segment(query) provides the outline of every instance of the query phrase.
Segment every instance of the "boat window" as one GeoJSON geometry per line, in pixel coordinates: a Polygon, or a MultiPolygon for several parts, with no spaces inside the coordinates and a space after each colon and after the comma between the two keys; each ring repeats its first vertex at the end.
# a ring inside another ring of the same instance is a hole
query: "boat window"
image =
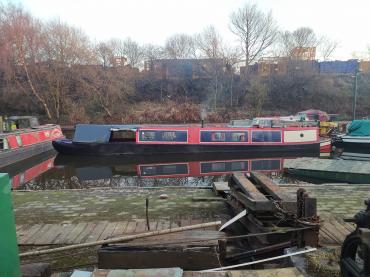
{"type": "Polygon", "coordinates": [[[172,165],[170,164],[166,164],[168,165],[164,165],[144,166],[140,166],[141,177],[142,176],[146,176],[165,175],[184,174],[188,174],[188,165],[186,164],[176,164],[172,165]]]}
{"type": "Polygon", "coordinates": [[[281,131],[253,131],[252,134],[252,142],[281,142],[281,131]]]}
{"type": "Polygon", "coordinates": [[[115,131],[111,131],[110,142],[132,142],[136,141],[136,132],[131,130],[113,130],[115,131]]]}
{"type": "Polygon", "coordinates": [[[155,131],[141,131],[140,134],[140,140],[145,141],[153,141],[157,139],[155,137],[156,133],[155,131]]]}
{"type": "Polygon", "coordinates": [[[201,131],[201,142],[248,142],[248,132],[238,131],[201,131]]]}
{"type": "Polygon", "coordinates": [[[232,171],[236,171],[247,170],[248,168],[248,166],[246,162],[240,161],[238,162],[231,162],[231,166],[230,166],[232,171]]]}
{"type": "Polygon", "coordinates": [[[140,141],[154,141],[173,142],[187,142],[187,132],[185,131],[147,131],[142,130],[141,132],[140,130],[140,141]]]}
{"type": "Polygon", "coordinates": [[[234,161],[230,162],[211,162],[201,163],[201,173],[221,172],[242,171],[247,171],[248,169],[248,162],[246,161],[234,161]]]}
{"type": "Polygon", "coordinates": [[[280,160],[276,160],[276,159],[274,160],[253,160],[251,164],[251,170],[263,171],[264,170],[280,170],[280,160]]]}

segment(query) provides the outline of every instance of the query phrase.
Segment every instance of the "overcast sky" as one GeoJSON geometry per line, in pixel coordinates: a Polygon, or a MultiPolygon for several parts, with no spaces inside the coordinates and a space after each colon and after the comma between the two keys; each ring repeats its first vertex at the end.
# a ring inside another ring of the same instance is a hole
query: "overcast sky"
{"type": "MultiPolygon", "coordinates": [[[[66,22],[82,29],[94,40],[104,40],[112,38],[121,38],[130,37],[142,44],[146,43],[163,44],[166,38],[175,33],[185,33],[192,34],[200,31],[208,25],[214,25],[219,31],[226,41],[232,44],[236,44],[236,38],[229,31],[229,17],[231,12],[244,5],[247,0],[12,0],[11,2],[20,3],[35,16],[45,20],[57,17],[66,22]]],[[[291,31],[302,26],[308,26],[314,29],[316,33],[327,36],[341,43],[333,58],[344,59],[352,58],[353,52],[364,52],[370,43],[370,0],[268,0],[256,0],[248,2],[258,3],[259,8],[266,11],[271,10],[281,29],[291,31]]]]}

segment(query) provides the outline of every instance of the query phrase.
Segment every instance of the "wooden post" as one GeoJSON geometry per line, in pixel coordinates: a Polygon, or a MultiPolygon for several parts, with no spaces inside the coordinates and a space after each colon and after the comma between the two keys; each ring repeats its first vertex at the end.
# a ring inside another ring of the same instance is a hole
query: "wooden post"
{"type": "Polygon", "coordinates": [[[149,199],[150,198],[146,197],[146,218],[147,228],[149,232],[150,230],[149,216],[148,213],[149,203],[149,199]]]}

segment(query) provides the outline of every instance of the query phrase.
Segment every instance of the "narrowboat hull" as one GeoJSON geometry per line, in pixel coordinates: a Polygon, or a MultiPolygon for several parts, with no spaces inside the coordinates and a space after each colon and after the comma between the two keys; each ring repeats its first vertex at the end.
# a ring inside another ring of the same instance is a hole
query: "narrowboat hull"
{"type": "Polygon", "coordinates": [[[347,138],[343,137],[342,139],[334,143],[334,145],[338,148],[342,148],[347,152],[352,152],[365,153],[370,154],[370,137],[365,137],[355,138],[357,137],[351,138],[347,138]]]}
{"type": "Polygon", "coordinates": [[[46,141],[36,144],[21,148],[5,151],[1,152],[0,155],[0,168],[2,168],[21,161],[32,157],[40,154],[47,151],[53,150],[53,147],[51,142],[50,141],[46,141]]]}
{"type": "Polygon", "coordinates": [[[170,154],[212,153],[216,154],[233,153],[256,154],[270,153],[285,153],[294,152],[319,154],[320,150],[320,142],[300,144],[281,144],[277,145],[259,144],[238,145],[212,144],[138,144],[134,142],[120,142],[98,143],[86,143],[74,142],[70,140],[56,140],[52,142],[54,147],[59,153],[68,155],[101,156],[124,155],[150,155],[157,154],[161,155],[170,154]]]}
{"type": "Polygon", "coordinates": [[[1,133],[0,136],[2,148],[0,151],[0,168],[3,168],[24,160],[35,156],[45,152],[53,150],[52,140],[64,138],[60,128],[58,125],[45,125],[38,128],[26,129],[21,129],[13,132],[5,133],[1,133]]]}

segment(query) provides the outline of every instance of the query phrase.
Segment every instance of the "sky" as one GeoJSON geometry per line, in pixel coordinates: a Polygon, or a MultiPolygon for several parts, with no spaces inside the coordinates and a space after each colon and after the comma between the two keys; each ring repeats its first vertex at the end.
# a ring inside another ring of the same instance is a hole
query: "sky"
{"type": "Polygon", "coordinates": [[[237,38],[229,31],[229,22],[230,14],[248,2],[257,4],[262,11],[271,11],[279,26],[283,30],[292,31],[301,26],[311,27],[317,34],[324,35],[339,42],[339,46],[334,54],[333,59],[352,59],[354,53],[362,55],[370,44],[370,0],[364,0],[261,0],[9,0],[0,0],[0,2],[9,2],[20,3],[35,16],[43,20],[58,18],[67,23],[82,29],[91,39],[96,41],[107,40],[111,38],[122,38],[130,37],[141,44],[150,43],[163,45],[167,37],[177,33],[183,33],[192,34],[200,32],[209,25],[214,25],[228,44],[233,45],[237,43],[237,38]]]}

